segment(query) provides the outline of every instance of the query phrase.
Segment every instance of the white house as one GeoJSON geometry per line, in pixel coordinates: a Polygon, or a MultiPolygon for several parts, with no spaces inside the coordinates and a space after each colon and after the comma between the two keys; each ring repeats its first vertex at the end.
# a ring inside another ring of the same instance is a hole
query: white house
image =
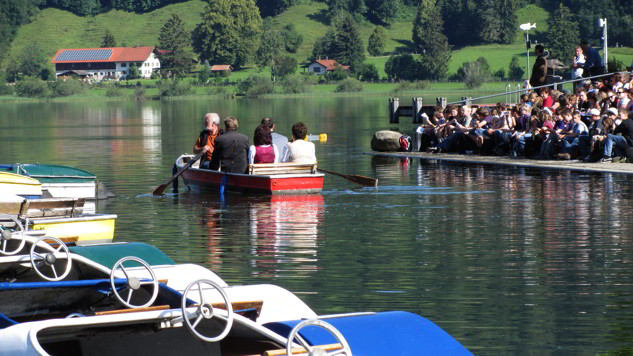
{"type": "Polygon", "coordinates": [[[312,62],[308,67],[308,73],[312,73],[317,75],[321,75],[326,73],[329,71],[334,71],[338,66],[345,70],[349,70],[349,66],[343,66],[339,64],[336,60],[320,60],[320,59],[312,62]]]}
{"type": "Polygon", "coordinates": [[[88,48],[78,49],[59,49],[52,61],[56,68],[56,75],[77,74],[84,76],[89,76],[98,81],[106,78],[117,79],[125,79],[132,64],[135,64],[142,78],[151,78],[152,72],[160,69],[160,62],[157,57],[158,52],[155,47],[147,46],[143,47],[88,48]]]}

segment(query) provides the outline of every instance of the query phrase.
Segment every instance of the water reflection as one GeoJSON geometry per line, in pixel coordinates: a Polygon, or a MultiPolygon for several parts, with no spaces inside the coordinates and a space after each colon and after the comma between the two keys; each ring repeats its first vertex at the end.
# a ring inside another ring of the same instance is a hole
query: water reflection
{"type": "Polygon", "coordinates": [[[292,274],[293,278],[303,278],[315,271],[317,267],[317,240],[319,226],[323,223],[324,205],[324,199],[321,194],[302,196],[272,196],[249,201],[249,209],[252,263],[254,268],[252,272],[253,276],[278,277],[282,274],[292,274]]]}

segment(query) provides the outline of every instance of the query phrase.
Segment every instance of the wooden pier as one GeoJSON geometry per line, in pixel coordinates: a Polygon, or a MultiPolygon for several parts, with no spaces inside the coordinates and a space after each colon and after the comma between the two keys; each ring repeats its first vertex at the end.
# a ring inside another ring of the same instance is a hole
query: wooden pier
{"type": "Polygon", "coordinates": [[[438,154],[422,152],[366,152],[365,154],[374,156],[421,159],[431,161],[449,162],[484,165],[510,166],[524,168],[538,169],[575,171],[591,173],[611,173],[633,175],[633,164],[627,163],[588,163],[576,160],[567,161],[561,160],[535,160],[523,158],[471,155],[466,155],[443,153],[438,154]]]}

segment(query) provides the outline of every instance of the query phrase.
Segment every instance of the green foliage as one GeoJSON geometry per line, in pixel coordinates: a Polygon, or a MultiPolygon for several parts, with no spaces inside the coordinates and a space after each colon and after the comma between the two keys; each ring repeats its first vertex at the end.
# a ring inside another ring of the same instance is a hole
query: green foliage
{"type": "Polygon", "coordinates": [[[385,46],[386,42],[386,36],[385,29],[381,26],[376,26],[376,27],[370,36],[368,40],[368,44],[367,49],[370,55],[375,56],[380,56],[384,51],[385,46]]]}
{"type": "Polygon", "coordinates": [[[275,77],[284,78],[295,73],[298,66],[297,60],[293,57],[289,56],[281,56],[276,58],[275,59],[271,71],[272,76],[275,77]]]}
{"type": "Polygon", "coordinates": [[[489,73],[483,69],[480,62],[474,61],[476,62],[468,62],[463,64],[462,70],[463,80],[467,88],[471,89],[478,88],[488,79],[489,73]]]}
{"type": "Polygon", "coordinates": [[[50,90],[46,82],[41,80],[34,77],[28,77],[23,80],[19,81],[15,86],[15,90],[17,95],[23,97],[39,97],[41,98],[50,96],[50,90]]]}
{"type": "Polygon", "coordinates": [[[389,25],[394,22],[396,16],[399,11],[401,0],[365,0],[365,4],[367,8],[366,16],[371,20],[389,25]]]}
{"type": "Polygon", "coordinates": [[[14,81],[19,79],[22,77],[38,77],[47,80],[51,70],[48,69],[48,59],[39,46],[35,44],[31,44],[22,51],[17,59],[10,63],[7,69],[7,76],[10,81],[14,81]]]}
{"type": "Polygon", "coordinates": [[[67,79],[65,80],[57,80],[51,83],[50,87],[53,97],[63,97],[81,93],[84,89],[83,83],[78,80],[74,79],[67,79]]]}
{"type": "Polygon", "coordinates": [[[347,79],[349,76],[349,71],[344,69],[339,66],[334,71],[330,71],[325,74],[325,79],[328,81],[339,81],[347,79]]]}
{"type": "Polygon", "coordinates": [[[390,56],[385,65],[385,71],[389,79],[394,80],[413,80],[419,78],[419,68],[420,64],[412,55],[409,54],[390,56]]]}
{"type": "Polygon", "coordinates": [[[308,77],[297,75],[293,76],[289,76],[282,81],[283,92],[287,94],[292,94],[305,93],[310,91],[310,87],[307,82],[308,77]]]}
{"type": "Polygon", "coordinates": [[[161,85],[159,87],[161,97],[182,96],[189,95],[193,93],[193,88],[190,83],[184,81],[178,78],[171,80],[167,80],[161,81],[161,85]]]}
{"type": "Polygon", "coordinates": [[[500,68],[500,69],[493,73],[493,77],[497,79],[501,80],[505,79],[505,70],[502,68],[500,68]]]}
{"type": "Polygon", "coordinates": [[[423,80],[419,81],[412,81],[414,82],[407,81],[401,82],[393,91],[394,93],[403,92],[407,92],[420,91],[425,90],[430,88],[430,82],[426,80],[423,80]]]}
{"type": "Polygon", "coordinates": [[[285,49],[290,53],[296,53],[299,48],[303,42],[303,36],[296,30],[294,25],[291,23],[282,28],[281,35],[283,36],[285,49]]]}
{"type": "Polygon", "coordinates": [[[312,54],[310,60],[323,59],[332,55],[331,50],[335,41],[336,36],[333,28],[329,28],[323,37],[317,39],[313,46],[312,54]]]}
{"type": "Polygon", "coordinates": [[[626,66],[623,62],[619,60],[614,56],[615,57],[609,57],[608,64],[608,73],[625,71],[626,70],[626,66]]]}
{"type": "Polygon", "coordinates": [[[194,50],[199,56],[202,61],[207,60],[215,64],[230,64],[237,68],[245,66],[251,59],[257,49],[261,23],[262,21],[258,9],[253,0],[216,0],[208,4],[202,16],[202,22],[197,25],[192,34],[193,46],[194,50]]]}
{"type": "Polygon", "coordinates": [[[256,3],[259,9],[261,17],[266,17],[278,15],[282,13],[289,7],[293,5],[298,1],[295,0],[257,0],[256,3]]]}
{"type": "Polygon", "coordinates": [[[578,24],[569,8],[560,3],[558,8],[549,19],[548,24],[549,30],[547,40],[547,45],[550,51],[550,57],[559,59],[565,63],[570,64],[575,54],[575,48],[580,41],[579,36],[578,24]]]}
{"type": "Polygon", "coordinates": [[[112,8],[132,12],[142,13],[150,11],[161,7],[168,4],[173,3],[181,2],[187,0],[109,0],[105,1],[101,1],[108,5],[112,8]]]}
{"type": "Polygon", "coordinates": [[[523,76],[525,72],[524,70],[519,63],[519,58],[515,56],[516,57],[512,57],[512,59],[509,65],[508,76],[510,79],[515,80],[519,80],[523,79],[523,76]]]}
{"type": "Polygon", "coordinates": [[[326,16],[330,21],[333,25],[338,17],[352,14],[356,18],[360,18],[366,11],[364,0],[327,0],[325,1],[328,5],[328,8],[326,12],[326,16]]]}
{"type": "Polygon", "coordinates": [[[13,86],[2,83],[0,83],[0,96],[7,96],[12,95],[14,94],[14,90],[13,86]]]}
{"type": "Polygon", "coordinates": [[[366,81],[375,81],[380,80],[378,70],[374,64],[367,63],[363,63],[356,68],[355,72],[357,80],[366,81]]]}
{"type": "MultiPolygon", "coordinates": [[[[77,15],[82,16],[86,16],[93,15],[97,13],[101,10],[101,6],[99,0],[46,0],[46,7],[52,7],[61,9],[69,11],[77,15]]],[[[110,47],[108,46],[102,46],[105,47],[110,47]]]]}
{"type": "Polygon", "coordinates": [[[198,84],[202,85],[206,85],[211,77],[211,74],[210,69],[208,66],[204,66],[200,71],[198,75],[197,82],[198,84]]]}
{"type": "Polygon", "coordinates": [[[268,94],[272,94],[274,91],[274,86],[270,78],[265,77],[261,76],[250,76],[238,84],[238,92],[250,98],[254,98],[263,95],[268,94]]]}
{"type": "Polygon", "coordinates": [[[190,34],[185,28],[184,22],[178,15],[173,14],[161,28],[159,36],[159,48],[164,51],[159,58],[161,62],[161,70],[165,72],[170,71],[174,74],[181,76],[187,75],[191,72],[192,64],[192,55],[188,48],[189,44],[190,34]]]}
{"type": "Polygon", "coordinates": [[[110,86],[106,91],[106,96],[109,97],[121,97],[125,95],[125,91],[117,86],[110,86]]]}
{"type": "Polygon", "coordinates": [[[116,40],[113,34],[108,30],[107,29],[102,40],[100,47],[105,48],[117,47],[116,46],[116,40]]]}
{"type": "Polygon", "coordinates": [[[477,16],[477,22],[479,26],[478,32],[481,42],[486,43],[498,43],[509,44],[513,43],[516,37],[516,33],[518,28],[518,21],[517,14],[518,4],[517,0],[484,0],[478,5],[477,16]]]}
{"type": "Polygon", "coordinates": [[[137,101],[144,101],[146,98],[146,90],[143,86],[136,88],[134,92],[134,96],[137,101]]]}
{"type": "Polygon", "coordinates": [[[272,67],[276,58],[279,56],[282,50],[283,43],[283,39],[280,35],[279,31],[273,29],[273,23],[267,19],[264,23],[259,46],[255,54],[255,62],[260,68],[267,67],[272,67]]]}
{"type": "Polygon", "coordinates": [[[339,93],[344,92],[358,92],[363,91],[363,84],[356,79],[354,78],[348,78],[342,82],[336,87],[335,92],[339,93]]]}
{"type": "Polygon", "coordinates": [[[31,17],[38,11],[38,6],[43,0],[4,0],[0,2],[0,64],[2,64],[6,56],[12,41],[16,34],[18,29],[21,25],[29,22],[31,17]]]}
{"type": "Polygon", "coordinates": [[[420,62],[420,74],[422,78],[429,79],[442,79],[446,77],[451,56],[451,49],[448,43],[447,37],[443,34],[444,26],[440,10],[435,4],[435,0],[422,0],[417,11],[412,37],[416,51],[422,55],[420,62]]]}
{"type": "Polygon", "coordinates": [[[135,63],[131,63],[128,68],[128,72],[126,75],[126,80],[131,80],[140,78],[141,76],[140,72],[135,63]]]}
{"type": "Polygon", "coordinates": [[[363,62],[365,58],[363,43],[361,39],[358,25],[350,15],[345,14],[338,19],[335,25],[335,40],[331,50],[333,57],[340,63],[344,65],[356,66],[363,62]]]}

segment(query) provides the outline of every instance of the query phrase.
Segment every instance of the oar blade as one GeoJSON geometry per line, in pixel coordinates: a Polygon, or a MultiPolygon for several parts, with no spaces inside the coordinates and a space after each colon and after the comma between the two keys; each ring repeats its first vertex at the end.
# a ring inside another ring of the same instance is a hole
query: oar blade
{"type": "Polygon", "coordinates": [[[364,176],[354,175],[349,175],[347,176],[349,180],[360,185],[372,187],[377,187],[378,185],[378,179],[364,176]]]}
{"type": "Polygon", "coordinates": [[[165,190],[168,185],[169,184],[160,184],[152,193],[153,195],[158,196],[163,195],[164,190],[165,190]]]}

